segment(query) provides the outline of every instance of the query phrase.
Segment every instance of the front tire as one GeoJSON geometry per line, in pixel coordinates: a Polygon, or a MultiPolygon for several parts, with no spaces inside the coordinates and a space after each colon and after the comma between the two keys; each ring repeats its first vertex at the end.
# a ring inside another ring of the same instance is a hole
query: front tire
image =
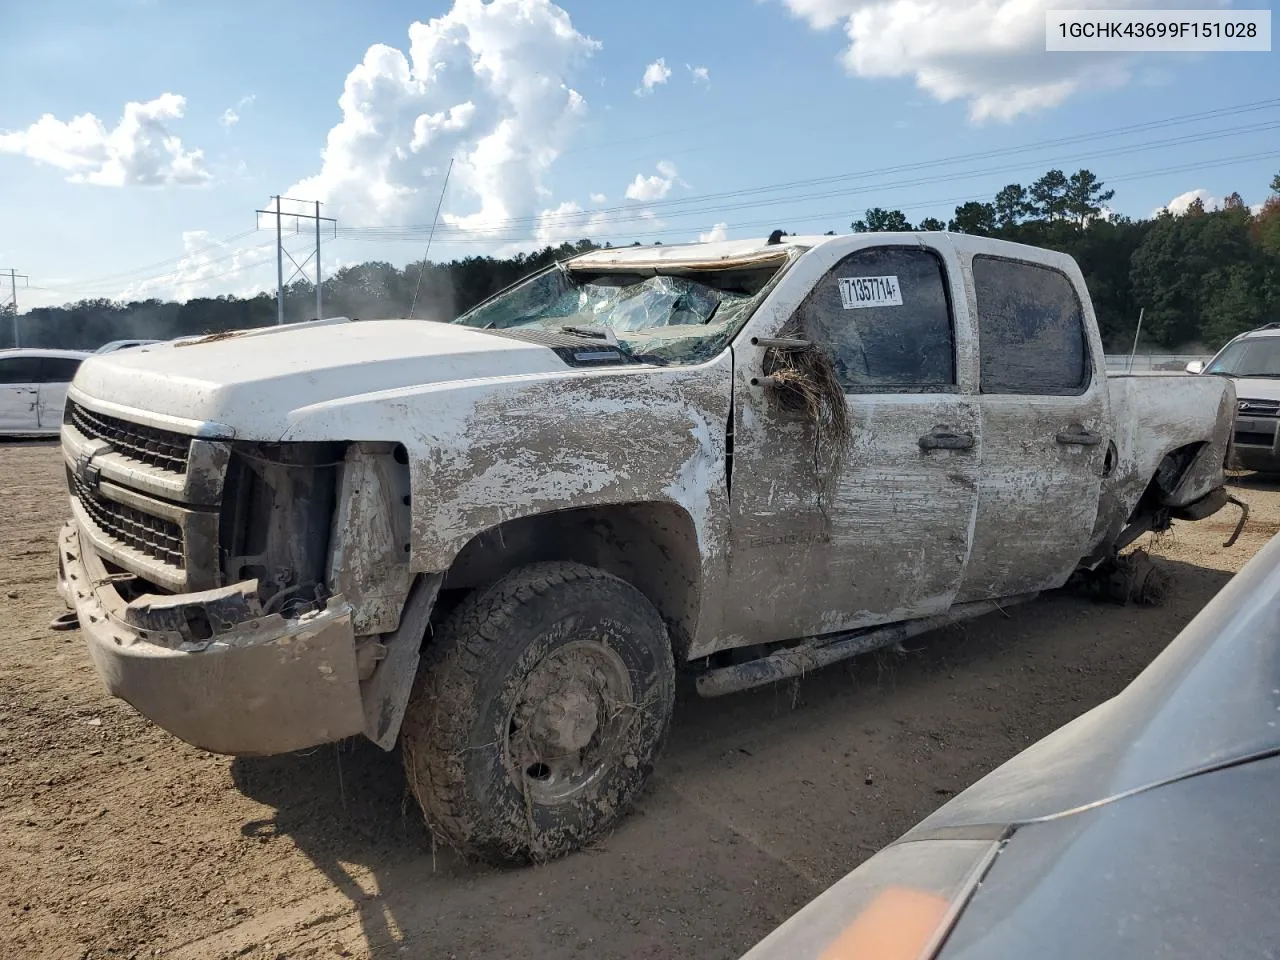
{"type": "Polygon", "coordinates": [[[642,788],[665,739],[674,702],[675,672],[667,628],[650,602],[630,584],[603,571],[576,563],[554,562],[522,567],[462,601],[427,647],[402,728],[402,752],[408,780],[434,835],[449,845],[491,861],[541,861],[569,853],[591,843],[615,823],[642,788]]]}

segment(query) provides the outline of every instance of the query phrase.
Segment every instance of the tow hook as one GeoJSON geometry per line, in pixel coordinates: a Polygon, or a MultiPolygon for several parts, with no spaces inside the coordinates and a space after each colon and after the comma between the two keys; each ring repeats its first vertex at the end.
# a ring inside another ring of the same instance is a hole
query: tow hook
{"type": "Polygon", "coordinates": [[[79,628],[79,621],[78,616],[75,612],[69,611],[52,620],[49,626],[49,629],[56,632],[69,631],[79,628]]]}
{"type": "Polygon", "coordinates": [[[1241,515],[1236,527],[1232,535],[1223,545],[1224,549],[1233,546],[1241,535],[1249,515],[1249,508],[1248,504],[1232,495],[1227,496],[1227,502],[1237,506],[1241,511],[1241,515]]]}

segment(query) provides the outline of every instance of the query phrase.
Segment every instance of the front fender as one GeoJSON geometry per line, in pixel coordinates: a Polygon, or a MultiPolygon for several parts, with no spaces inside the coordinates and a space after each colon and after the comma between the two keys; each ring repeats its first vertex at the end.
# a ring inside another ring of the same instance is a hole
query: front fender
{"type": "Polygon", "coordinates": [[[296,410],[282,440],[335,439],[397,442],[407,452],[411,492],[410,568],[416,572],[444,571],[475,534],[514,519],[571,508],[664,501],[678,505],[692,517],[703,564],[704,583],[718,583],[727,535],[726,430],[731,403],[732,359],[728,351],[704,365],[656,368],[643,366],[568,372],[564,375],[491,378],[390,391],[296,410]]]}

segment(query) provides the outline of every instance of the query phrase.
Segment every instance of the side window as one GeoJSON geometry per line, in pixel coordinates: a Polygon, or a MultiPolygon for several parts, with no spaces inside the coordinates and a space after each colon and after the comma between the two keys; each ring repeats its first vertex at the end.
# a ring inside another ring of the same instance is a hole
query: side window
{"type": "Polygon", "coordinates": [[[81,362],[79,358],[57,357],[45,357],[40,359],[40,382],[51,383],[68,383],[72,381],[81,362]]]}
{"type": "Polygon", "coordinates": [[[29,384],[38,382],[39,374],[39,358],[31,356],[0,358],[0,384],[29,384]]]}
{"type": "Polygon", "coordinates": [[[1089,382],[1090,370],[1082,304],[1071,281],[1061,272],[1041,265],[986,256],[974,256],[973,267],[980,342],[980,390],[986,394],[1074,395],[1082,392],[1089,382]]]}
{"type": "Polygon", "coordinates": [[[799,310],[806,336],[831,348],[839,380],[847,392],[899,389],[951,388],[956,383],[952,316],[944,267],[938,255],[918,247],[882,247],[858,251],[842,259],[809,293],[799,310]]]}

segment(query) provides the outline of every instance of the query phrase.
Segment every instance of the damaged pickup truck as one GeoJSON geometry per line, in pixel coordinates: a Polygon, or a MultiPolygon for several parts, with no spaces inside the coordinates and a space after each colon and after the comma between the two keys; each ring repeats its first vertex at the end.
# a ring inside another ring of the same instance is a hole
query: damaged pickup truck
{"type": "Polygon", "coordinates": [[[61,433],[72,516],[59,535],[60,588],[107,689],[177,736],[210,752],[273,755],[362,734],[387,750],[400,746],[409,782],[436,837],[467,852],[498,860],[537,860],[581,848],[613,825],[648,777],[668,730],[679,667],[693,674],[704,696],[766,684],[1064,584],[1083,570],[1101,574],[1138,535],[1219,511],[1236,396],[1226,378],[1106,375],[1099,332],[1081,272],[1069,256],[1000,241],[937,232],[603,249],[560,263],[492,297],[453,322],[328,320],[157,345],[87,359],[73,381],[61,433]]]}

